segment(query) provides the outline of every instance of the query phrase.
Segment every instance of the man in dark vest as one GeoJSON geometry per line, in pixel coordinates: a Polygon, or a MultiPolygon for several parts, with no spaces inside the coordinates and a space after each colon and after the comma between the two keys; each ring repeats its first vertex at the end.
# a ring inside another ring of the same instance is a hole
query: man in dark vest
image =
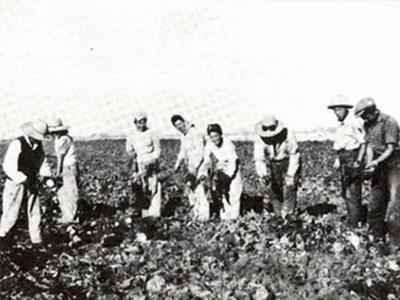
{"type": "Polygon", "coordinates": [[[7,235],[10,231],[17,221],[21,205],[25,201],[27,201],[27,209],[30,239],[35,246],[40,246],[42,241],[40,225],[41,219],[40,202],[38,196],[38,178],[39,174],[47,177],[51,177],[51,171],[46,161],[42,145],[48,130],[47,124],[41,120],[24,123],[21,127],[23,135],[17,138],[10,143],[3,162],[3,168],[7,178],[5,184],[2,201],[2,213],[0,221],[0,244],[3,248],[6,244],[7,235]]]}
{"type": "Polygon", "coordinates": [[[375,236],[384,239],[387,230],[389,234],[391,250],[396,251],[400,249],[400,129],[396,120],[377,109],[375,102],[372,98],[364,98],[357,103],[354,111],[356,115],[364,120],[365,138],[365,143],[373,150],[373,160],[366,165],[366,172],[371,173],[371,192],[368,207],[368,224],[370,229],[375,236]]]}

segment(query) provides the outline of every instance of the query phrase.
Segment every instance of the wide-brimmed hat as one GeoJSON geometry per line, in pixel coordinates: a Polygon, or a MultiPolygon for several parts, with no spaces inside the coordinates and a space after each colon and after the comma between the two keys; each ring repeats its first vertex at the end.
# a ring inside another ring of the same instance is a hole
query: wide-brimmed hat
{"type": "Polygon", "coordinates": [[[331,102],[328,106],[328,109],[333,109],[336,107],[343,107],[349,109],[353,108],[353,106],[346,97],[345,97],[341,95],[337,95],[334,99],[333,98],[331,102]]]}
{"type": "Polygon", "coordinates": [[[273,115],[269,115],[264,117],[261,121],[256,124],[256,128],[255,129],[257,134],[265,138],[270,138],[275,136],[282,132],[285,128],[282,122],[278,120],[273,115]]]}
{"type": "Polygon", "coordinates": [[[21,125],[21,129],[22,131],[25,135],[41,141],[45,140],[45,137],[48,132],[48,127],[47,123],[42,120],[37,120],[35,121],[27,122],[21,125]]]}
{"type": "Polygon", "coordinates": [[[56,132],[65,131],[69,129],[69,126],[65,126],[60,118],[56,118],[48,122],[48,128],[50,133],[56,132]]]}
{"type": "Polygon", "coordinates": [[[364,98],[358,101],[356,105],[354,110],[354,114],[358,117],[362,115],[366,109],[375,108],[376,108],[376,105],[374,99],[367,97],[368,98],[364,98]]]}

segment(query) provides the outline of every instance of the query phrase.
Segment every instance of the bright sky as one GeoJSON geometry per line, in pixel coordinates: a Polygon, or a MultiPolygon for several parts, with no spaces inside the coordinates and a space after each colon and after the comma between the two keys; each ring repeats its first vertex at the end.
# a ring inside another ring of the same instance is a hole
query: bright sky
{"type": "Polygon", "coordinates": [[[16,135],[20,123],[30,119],[60,116],[69,124],[73,135],[89,135],[96,132],[121,133],[130,128],[133,112],[143,110],[148,112],[150,126],[164,133],[175,133],[168,120],[173,113],[181,113],[202,127],[218,120],[227,132],[252,131],[256,122],[266,113],[276,113],[286,124],[298,130],[335,126],[335,119],[325,106],[337,94],[343,94],[353,102],[365,96],[373,96],[381,109],[400,120],[400,109],[397,102],[400,98],[400,3],[393,1],[275,1],[158,0],[135,1],[75,0],[1,0],[0,6],[0,138],[16,135]]]}

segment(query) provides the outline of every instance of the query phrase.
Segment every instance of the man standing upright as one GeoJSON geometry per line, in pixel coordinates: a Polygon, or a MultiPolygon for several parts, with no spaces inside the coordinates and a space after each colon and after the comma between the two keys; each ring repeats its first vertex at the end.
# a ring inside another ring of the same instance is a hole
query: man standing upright
{"type": "Polygon", "coordinates": [[[356,120],[349,113],[353,107],[345,97],[338,95],[327,108],[334,112],[340,124],[336,130],[333,147],[337,153],[337,157],[334,164],[334,168],[340,169],[342,190],[341,188],[341,193],[346,205],[348,216],[348,223],[352,226],[356,226],[359,222],[363,221],[362,190],[362,180],[354,176],[356,170],[360,168],[362,164],[365,151],[364,134],[360,124],[358,125],[356,120]]]}
{"type": "Polygon", "coordinates": [[[400,249],[400,150],[399,125],[395,119],[379,111],[373,98],[363,98],[355,106],[355,115],[361,117],[364,121],[365,141],[373,152],[373,160],[367,164],[365,168],[371,175],[371,191],[368,210],[368,224],[372,233],[379,238],[384,238],[387,229],[388,230],[390,239],[390,244],[395,251],[400,249]]]}
{"type": "Polygon", "coordinates": [[[185,179],[186,188],[185,192],[188,198],[189,202],[193,207],[195,217],[202,219],[209,219],[209,205],[206,197],[201,187],[197,188],[196,186],[196,182],[198,178],[198,172],[203,159],[205,143],[204,135],[191,123],[186,120],[180,115],[173,115],[171,118],[171,122],[176,129],[182,134],[181,141],[180,150],[173,170],[177,173],[183,163],[187,168],[187,172],[185,179]]]}
{"type": "Polygon", "coordinates": [[[27,201],[27,209],[29,230],[30,238],[35,247],[41,246],[42,241],[40,224],[41,220],[41,215],[40,202],[38,196],[38,176],[39,174],[45,177],[51,177],[51,171],[45,159],[42,143],[48,131],[47,124],[41,120],[24,123],[21,127],[23,135],[17,138],[10,143],[4,159],[3,168],[7,177],[3,193],[2,206],[2,215],[0,221],[0,239],[2,246],[6,245],[7,236],[10,231],[17,221],[20,209],[23,202],[27,201]]]}
{"type": "Polygon", "coordinates": [[[78,189],[78,180],[79,176],[78,165],[75,153],[74,140],[69,134],[68,126],[63,125],[62,121],[59,117],[49,122],[49,133],[54,136],[54,147],[57,160],[57,168],[56,177],[62,177],[62,185],[57,192],[61,213],[61,218],[58,223],[65,224],[69,224],[78,222],[78,218],[77,214],[79,194],[78,189]]]}

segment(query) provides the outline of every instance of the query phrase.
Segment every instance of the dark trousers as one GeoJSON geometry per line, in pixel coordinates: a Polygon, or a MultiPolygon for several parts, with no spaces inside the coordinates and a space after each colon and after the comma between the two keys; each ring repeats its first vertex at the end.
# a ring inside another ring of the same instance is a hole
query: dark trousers
{"type": "Polygon", "coordinates": [[[363,221],[365,212],[362,203],[362,180],[360,177],[356,177],[354,173],[353,164],[357,160],[358,150],[343,150],[338,153],[340,162],[341,184],[341,195],[344,199],[347,210],[349,224],[356,227],[358,223],[363,221]]]}
{"type": "Polygon", "coordinates": [[[386,224],[391,243],[396,246],[400,246],[400,153],[396,153],[377,168],[371,179],[371,191],[368,210],[368,224],[373,234],[378,237],[384,237],[386,230],[386,224]]]}
{"type": "Polygon", "coordinates": [[[280,161],[270,161],[271,178],[271,182],[267,187],[267,192],[275,213],[280,215],[284,211],[289,214],[293,214],[295,210],[297,202],[297,193],[300,174],[299,169],[294,176],[294,185],[286,185],[285,180],[287,173],[289,163],[289,159],[285,159],[280,161]]]}

